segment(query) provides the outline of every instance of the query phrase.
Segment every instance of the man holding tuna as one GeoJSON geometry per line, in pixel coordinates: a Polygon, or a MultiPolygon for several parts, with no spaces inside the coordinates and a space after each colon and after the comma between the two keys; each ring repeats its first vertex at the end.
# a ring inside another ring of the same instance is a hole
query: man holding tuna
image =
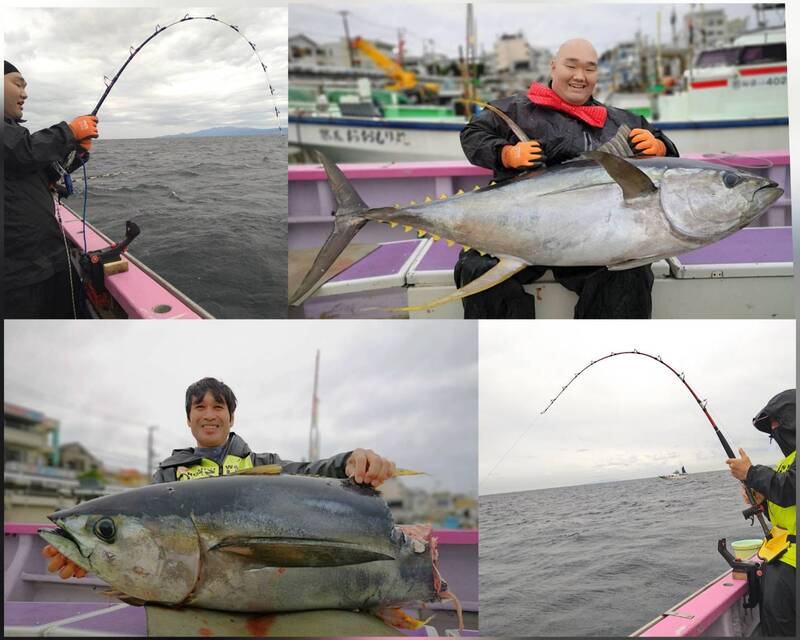
{"type": "MultiPolygon", "coordinates": [[[[313,462],[283,461],[277,453],[254,453],[243,439],[231,430],[237,401],[233,391],[222,382],[214,378],[203,378],[188,387],[185,396],[185,407],[188,425],[196,442],[196,447],[173,450],[172,455],[160,463],[153,477],[153,483],[180,481],[231,474],[262,465],[280,465],[282,472],[340,478],[351,478],[357,483],[376,487],[395,474],[395,464],[368,449],[358,449],[313,462]]],[[[48,571],[58,571],[61,578],[82,577],[87,573],[67,559],[50,544],[43,549],[43,555],[53,558],[48,566],[48,571]]]]}
{"type": "MultiPolygon", "coordinates": [[[[499,117],[487,109],[471,120],[461,132],[462,149],[471,163],[494,170],[495,181],[508,180],[524,172],[544,166],[557,165],[598,147],[612,138],[622,124],[631,126],[629,142],[637,155],[654,156],[679,156],[676,146],[662,133],[651,127],[645,118],[624,110],[603,105],[592,97],[598,77],[598,56],[591,43],[581,38],[563,43],[551,63],[551,80],[548,87],[534,82],[526,94],[517,94],[492,103],[520,126],[529,137],[530,141],[520,141],[499,117]]],[[[651,291],[654,277],[649,265],[621,271],[608,271],[602,264],[595,267],[552,267],[556,281],[579,295],[574,318],[649,318],[652,310],[651,291]]],[[[524,292],[523,286],[540,278],[550,266],[532,266],[490,289],[463,299],[465,318],[535,318],[534,298],[524,292]]],[[[461,253],[454,272],[455,283],[459,288],[474,280],[497,264],[498,259],[469,249],[461,253]]]]}

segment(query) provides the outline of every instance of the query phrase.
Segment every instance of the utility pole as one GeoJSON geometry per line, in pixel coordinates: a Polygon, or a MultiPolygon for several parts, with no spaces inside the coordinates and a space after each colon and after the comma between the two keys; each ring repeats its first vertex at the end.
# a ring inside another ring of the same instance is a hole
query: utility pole
{"type": "Polygon", "coordinates": [[[318,388],[318,378],[320,354],[318,349],[316,353],[315,364],[314,383],[313,387],[311,411],[311,422],[309,440],[309,462],[313,462],[320,459],[320,438],[318,424],[318,409],[319,399],[317,394],[318,388]]]}
{"type": "Polygon", "coordinates": [[[405,41],[404,38],[405,29],[399,27],[398,32],[398,57],[397,61],[400,66],[404,66],[405,41]]]}
{"type": "Polygon", "coordinates": [[[353,56],[352,45],[350,37],[347,19],[348,11],[343,10],[338,12],[342,16],[344,28],[346,39],[346,45],[348,53],[350,65],[350,68],[354,68],[355,65],[353,56]]]}
{"type": "Polygon", "coordinates": [[[147,473],[150,478],[154,472],[153,466],[153,462],[155,459],[155,454],[153,440],[153,433],[157,428],[157,426],[152,425],[148,427],[148,443],[147,447],[148,451],[147,456],[147,473]]]}

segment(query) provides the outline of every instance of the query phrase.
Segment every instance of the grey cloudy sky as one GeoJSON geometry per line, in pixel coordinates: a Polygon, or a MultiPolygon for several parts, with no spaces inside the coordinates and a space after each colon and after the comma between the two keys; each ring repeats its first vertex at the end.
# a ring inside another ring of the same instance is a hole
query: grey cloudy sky
{"type": "Polygon", "coordinates": [[[534,328],[524,323],[482,322],[480,329],[480,492],[485,494],[655,476],[670,473],[683,464],[690,473],[724,468],[726,456],[708,421],[682,383],[665,367],[642,356],[623,355],[598,363],[582,374],[544,415],[539,415],[551,399],[588,363],[610,353],[635,349],[659,356],[681,373],[701,398],[708,400],[708,410],[735,451],[742,446],[754,462],[771,465],[783,457],[777,445],[752,427],[751,418],[778,392],[795,386],[795,321],[666,321],[537,322],[534,328]]]}
{"type": "Polygon", "coordinates": [[[475,323],[453,322],[392,323],[371,321],[330,323],[319,321],[107,322],[5,321],[5,401],[39,410],[61,422],[61,442],[78,441],[111,466],[146,468],[147,425],[158,425],[155,438],[158,461],[168,456],[174,448],[194,446],[183,405],[186,386],[204,376],[222,378],[234,391],[238,400],[234,429],[257,451],[272,451],[294,461],[307,455],[315,350],[321,349],[319,392],[322,456],[328,456],[358,447],[371,448],[402,466],[431,474],[404,480],[411,488],[442,489],[477,494],[477,328],[475,323]]]}
{"type": "MultiPolygon", "coordinates": [[[[661,42],[667,42],[671,35],[669,20],[671,11],[674,6],[678,17],[677,28],[682,28],[681,16],[690,10],[690,4],[553,2],[500,2],[481,0],[474,3],[474,13],[477,25],[478,50],[491,51],[495,41],[501,34],[522,31],[532,46],[548,48],[554,52],[563,41],[575,37],[591,39],[600,53],[620,41],[633,39],[638,28],[654,41],[656,35],[657,13],[661,12],[661,42]]],[[[360,36],[395,43],[398,39],[398,28],[404,28],[407,50],[413,54],[422,54],[423,40],[432,39],[437,52],[455,56],[465,40],[466,2],[384,2],[326,2],[313,5],[291,4],[289,11],[289,34],[303,33],[319,42],[329,42],[344,37],[342,18],[337,12],[347,10],[350,37],[360,36]]],[[[750,2],[739,4],[703,4],[706,10],[724,7],[729,17],[755,16],[750,2]]],[[[755,18],[750,17],[749,26],[755,27],[755,18]]]]}
{"type": "MultiPolygon", "coordinates": [[[[235,26],[255,44],[268,69],[283,125],[287,116],[287,11],[285,7],[178,7],[161,5],[161,7],[3,8],[4,57],[16,65],[27,80],[29,97],[23,114],[32,131],[91,112],[105,89],[103,76],[113,77],[134,47],[154,32],[156,25],[164,26],[188,14],[195,16],[213,15],[235,26]]],[[[248,43],[225,25],[204,20],[193,20],[170,28],[153,39],[133,58],[98,113],[101,138],[138,138],[193,131],[218,126],[270,128],[278,125],[264,71],[248,43]]]]}

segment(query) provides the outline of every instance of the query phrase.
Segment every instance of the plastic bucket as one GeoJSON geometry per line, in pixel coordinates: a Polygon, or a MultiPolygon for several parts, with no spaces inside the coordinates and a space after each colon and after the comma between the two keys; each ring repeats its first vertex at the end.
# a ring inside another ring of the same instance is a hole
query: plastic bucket
{"type": "Polygon", "coordinates": [[[731,545],[734,555],[737,560],[746,560],[753,556],[759,549],[763,543],[763,539],[747,539],[743,540],[734,541],[731,545]]]}

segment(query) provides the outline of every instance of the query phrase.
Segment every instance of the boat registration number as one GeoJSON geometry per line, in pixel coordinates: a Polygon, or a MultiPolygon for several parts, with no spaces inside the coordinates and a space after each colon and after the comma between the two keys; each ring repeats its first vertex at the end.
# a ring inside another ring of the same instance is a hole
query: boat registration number
{"type": "Polygon", "coordinates": [[[732,88],[747,88],[761,86],[773,86],[786,85],[787,74],[781,74],[783,75],[767,76],[747,77],[741,78],[735,76],[732,80],[732,88]]]}
{"type": "Polygon", "coordinates": [[[324,127],[319,130],[322,141],[327,142],[335,142],[359,144],[373,144],[381,146],[410,146],[411,142],[408,140],[406,132],[384,129],[362,128],[348,127],[324,128],[324,127]]]}

